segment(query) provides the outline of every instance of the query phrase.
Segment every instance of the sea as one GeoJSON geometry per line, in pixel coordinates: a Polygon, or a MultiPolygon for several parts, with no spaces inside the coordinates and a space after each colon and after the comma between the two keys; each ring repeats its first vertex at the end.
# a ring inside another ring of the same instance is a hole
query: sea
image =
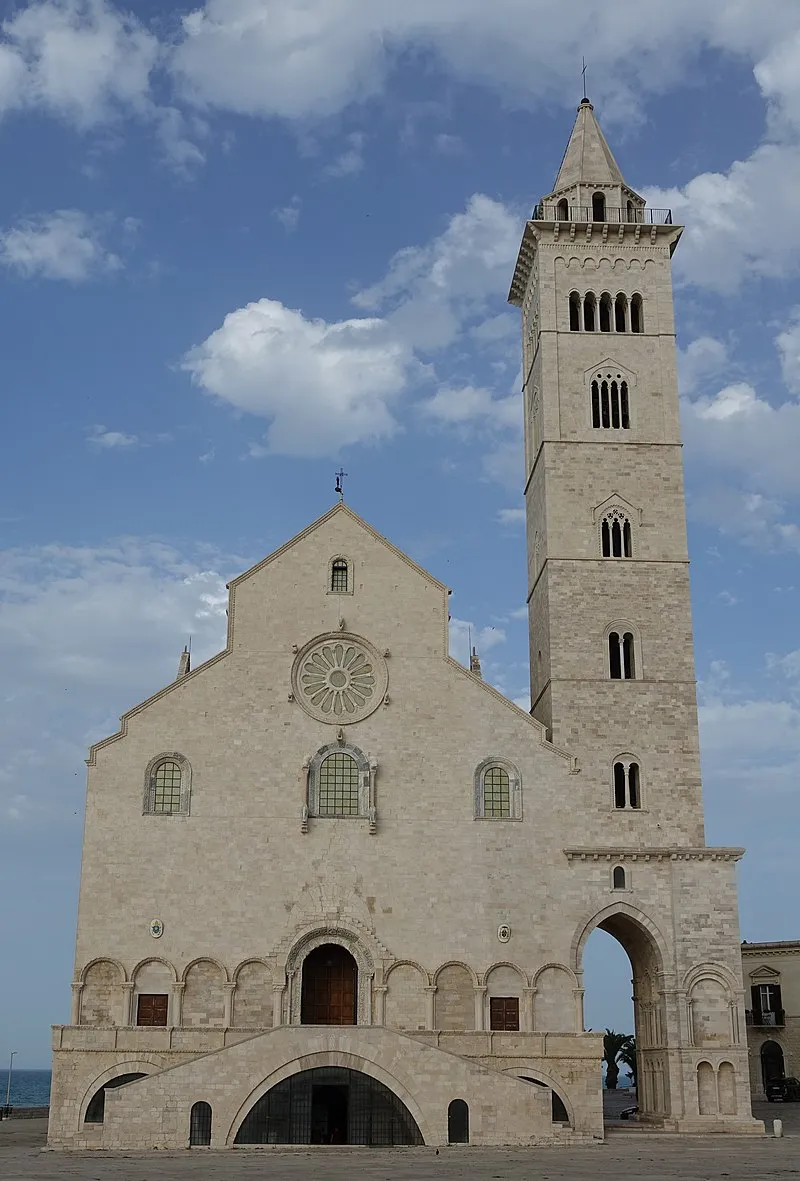
{"type": "MultiPolygon", "coordinates": [[[[34,1070],[14,1069],[11,1075],[10,1104],[14,1107],[42,1107],[49,1106],[51,1082],[51,1070],[34,1070]]],[[[0,1106],[5,1105],[8,1083],[8,1069],[0,1070],[0,1106]]]]}

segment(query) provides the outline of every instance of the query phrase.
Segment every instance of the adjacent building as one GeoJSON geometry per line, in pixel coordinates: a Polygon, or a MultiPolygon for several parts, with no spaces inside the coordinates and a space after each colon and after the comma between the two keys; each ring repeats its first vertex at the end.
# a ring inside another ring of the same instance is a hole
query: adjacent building
{"type": "Polygon", "coordinates": [[[800,941],[742,943],[742,964],[747,1008],[746,1013],[747,1037],[750,1054],[750,1081],[752,1097],[764,1099],[766,1082],[787,1077],[800,1077],[800,941]]]}
{"type": "Polygon", "coordinates": [[[448,653],[448,589],[341,502],[230,585],[227,647],[197,669],[182,658],[177,680],[125,714],[118,732],[91,748],[71,1021],[55,1028],[50,1146],[123,1149],[297,1143],[548,1144],[602,1138],[601,1033],[584,1031],[582,957],[588,936],[599,927],[621,942],[632,963],[641,1116],[655,1126],[681,1132],[762,1130],[752,1118],[735,874],[742,849],[706,846],[701,792],[670,260],[682,234],[667,210],[650,209],[623,177],[587,100],[583,100],[555,185],[526,222],[509,298],[521,311],[532,710],[525,713],[448,653]]]}

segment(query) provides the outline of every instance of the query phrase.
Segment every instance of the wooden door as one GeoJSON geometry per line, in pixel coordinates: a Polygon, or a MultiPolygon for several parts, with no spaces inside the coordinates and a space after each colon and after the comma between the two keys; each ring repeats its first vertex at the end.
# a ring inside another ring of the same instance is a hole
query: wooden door
{"type": "Polygon", "coordinates": [[[168,994],[139,994],[137,1001],[137,1026],[166,1026],[168,1011],[168,994]]]}
{"type": "Polygon", "coordinates": [[[356,1024],[357,966],[352,956],[346,949],[338,945],[324,945],[309,953],[303,964],[302,975],[301,1020],[302,1024],[331,1025],[352,1025],[356,1024]]]}

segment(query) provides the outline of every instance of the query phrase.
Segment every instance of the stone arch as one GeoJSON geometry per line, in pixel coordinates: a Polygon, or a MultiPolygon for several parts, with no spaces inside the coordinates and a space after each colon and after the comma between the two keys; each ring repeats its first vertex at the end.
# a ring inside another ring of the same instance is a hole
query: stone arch
{"type": "Polygon", "coordinates": [[[131,973],[130,980],[135,983],[140,972],[147,966],[153,964],[161,964],[168,970],[172,977],[171,982],[176,984],[179,979],[177,971],[173,964],[165,958],[157,956],[148,956],[138,962],[131,973]]]}
{"type": "Polygon", "coordinates": [[[122,1075],[137,1073],[151,1075],[163,1069],[163,1063],[155,1057],[141,1057],[116,1063],[99,1074],[92,1082],[85,1091],[79,1107],[78,1116],[78,1122],[79,1128],[83,1126],[87,1109],[93,1097],[105,1084],[122,1075]]]}
{"type": "Polygon", "coordinates": [[[286,973],[290,983],[289,1014],[289,1024],[301,1025],[302,970],[303,962],[311,951],[326,944],[338,944],[347,950],[354,958],[358,970],[356,1017],[356,1025],[372,1025],[372,986],[375,974],[376,955],[372,949],[367,947],[364,937],[346,926],[335,922],[311,927],[297,937],[291,947],[286,958],[286,973]]]}
{"type": "Polygon", "coordinates": [[[159,994],[167,996],[167,1025],[172,1025],[176,1015],[173,1011],[173,985],[179,980],[175,966],[163,957],[146,957],[136,965],[131,974],[133,985],[131,1001],[130,1023],[135,1026],[138,1022],[138,997],[142,994],[159,994]]]}
{"type": "Polygon", "coordinates": [[[270,966],[265,960],[255,957],[244,961],[238,965],[233,974],[234,991],[233,1002],[232,1025],[236,1027],[253,1028],[271,1028],[273,1023],[272,987],[275,980],[270,966]]]}
{"type": "Polygon", "coordinates": [[[718,1104],[716,1080],[713,1065],[708,1061],[704,1060],[697,1063],[696,1072],[698,1111],[700,1115],[716,1115],[718,1111],[718,1104]]]}
{"type": "Polygon", "coordinates": [[[226,1146],[231,1147],[242,1123],[255,1103],[274,1087],[285,1079],[313,1068],[323,1066],[340,1066],[365,1074],[386,1086],[406,1107],[415,1121],[425,1143],[430,1143],[433,1138],[430,1126],[413,1095],[395,1076],[378,1063],[340,1050],[327,1050],[303,1055],[302,1059],[285,1063],[253,1089],[238,1108],[225,1139],[226,1146]]]}
{"type": "Polygon", "coordinates": [[[558,963],[549,963],[539,968],[533,977],[533,1031],[560,1032],[574,1032],[576,1024],[575,997],[576,983],[574,973],[565,965],[558,963]]]}
{"type": "Polygon", "coordinates": [[[475,768],[473,785],[474,791],[474,814],[476,818],[487,818],[485,775],[490,769],[497,768],[505,772],[508,779],[508,812],[504,819],[522,820],[522,779],[518,767],[506,757],[493,755],[485,757],[475,768]]]}
{"type": "Polygon", "coordinates": [[[198,957],[187,966],[182,977],[184,984],[181,1025],[189,1027],[220,1027],[224,1024],[225,1006],[225,986],[228,982],[227,969],[218,961],[210,957],[198,957]]]}
{"type": "Polygon", "coordinates": [[[731,1009],[735,994],[728,973],[721,971],[713,965],[699,965],[687,974],[685,986],[691,1024],[692,1044],[698,1047],[709,1047],[726,1048],[734,1043],[731,1009]]]}
{"type": "Polygon", "coordinates": [[[387,989],[385,1001],[384,1024],[393,1028],[416,1031],[427,1028],[427,1007],[425,990],[431,982],[428,974],[417,962],[405,960],[393,963],[386,973],[385,982],[387,989]]]}
{"type": "Polygon", "coordinates": [[[548,1087],[559,1097],[566,1111],[571,1127],[575,1128],[575,1111],[567,1089],[561,1079],[543,1071],[539,1067],[533,1068],[526,1066],[503,1070],[503,1073],[527,1081],[531,1079],[548,1087]]]}
{"type": "Polygon", "coordinates": [[[121,986],[126,980],[126,972],[120,962],[109,958],[96,958],[86,965],[80,974],[82,986],[80,993],[79,1025],[114,1026],[120,1023],[120,1011],[122,994],[121,986]]]}
{"type": "Polygon", "coordinates": [[[437,990],[435,994],[435,1015],[434,1028],[444,1030],[473,1030],[475,1026],[475,989],[477,985],[477,977],[473,970],[462,961],[449,961],[438,968],[434,976],[434,983],[437,990]]]}
{"type": "Polygon", "coordinates": [[[517,965],[509,961],[501,961],[492,965],[482,976],[482,982],[485,987],[484,1002],[484,1017],[483,1028],[513,1030],[516,1009],[516,1028],[520,1030],[529,1030],[529,1014],[526,1007],[526,991],[528,987],[528,979],[526,973],[517,965]],[[509,1014],[509,1000],[512,1008],[509,1014]],[[512,1003],[516,998],[516,1006],[512,1003]],[[499,1000],[492,998],[505,998],[499,1000]]]}
{"type": "Polygon", "coordinates": [[[665,968],[672,963],[668,945],[656,924],[640,909],[627,902],[617,901],[580,921],[573,936],[570,960],[577,974],[582,978],[581,964],[587,939],[594,929],[600,928],[616,939],[626,952],[631,965],[633,982],[634,1022],[638,1061],[639,1107],[649,1118],[661,1120],[670,1113],[669,1075],[664,1061],[663,1048],[667,1038],[667,1022],[664,994],[669,976],[665,968]]]}
{"type": "Polygon", "coordinates": [[[718,1107],[720,1115],[735,1115],[737,1111],[736,1073],[733,1064],[727,1060],[720,1063],[717,1074],[718,1107]]]}

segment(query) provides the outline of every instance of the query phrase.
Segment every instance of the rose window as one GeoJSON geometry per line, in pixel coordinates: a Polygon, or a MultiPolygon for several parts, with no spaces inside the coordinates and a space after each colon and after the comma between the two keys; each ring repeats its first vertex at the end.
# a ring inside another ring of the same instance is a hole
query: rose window
{"type": "Polygon", "coordinates": [[[337,723],[358,720],[369,715],[381,702],[385,694],[388,677],[384,660],[367,642],[359,638],[340,634],[313,641],[298,654],[293,671],[293,683],[296,697],[308,713],[319,720],[337,723]]]}

